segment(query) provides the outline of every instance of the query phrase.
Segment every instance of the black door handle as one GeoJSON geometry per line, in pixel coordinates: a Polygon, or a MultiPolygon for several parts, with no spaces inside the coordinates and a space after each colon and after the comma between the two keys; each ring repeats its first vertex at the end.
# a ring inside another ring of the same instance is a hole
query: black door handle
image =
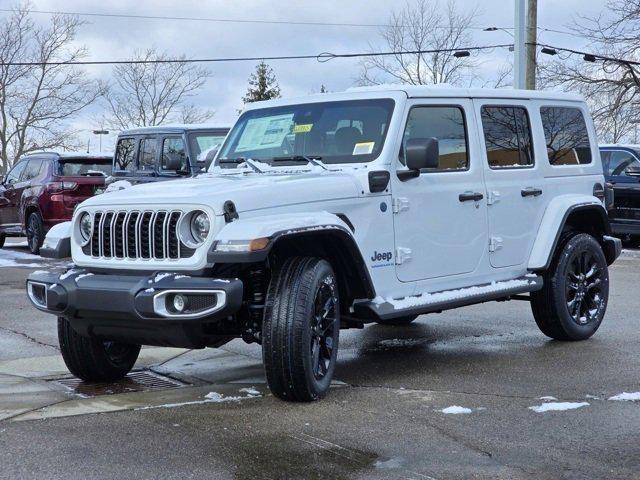
{"type": "Polygon", "coordinates": [[[530,187],[522,190],[521,189],[521,193],[522,197],[536,196],[540,196],[543,193],[541,189],[537,188],[530,187]]]}
{"type": "Polygon", "coordinates": [[[459,195],[459,200],[460,202],[473,201],[479,201],[483,199],[483,194],[479,192],[465,192],[459,195]]]}

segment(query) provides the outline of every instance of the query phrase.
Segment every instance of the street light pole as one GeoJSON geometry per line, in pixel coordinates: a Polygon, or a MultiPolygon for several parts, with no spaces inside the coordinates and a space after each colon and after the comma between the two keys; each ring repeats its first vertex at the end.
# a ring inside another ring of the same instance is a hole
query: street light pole
{"type": "Polygon", "coordinates": [[[536,54],[537,32],[537,18],[538,0],[527,0],[527,32],[526,39],[527,43],[526,48],[527,52],[526,67],[526,88],[530,90],[536,90],[536,54]]]}
{"type": "Polygon", "coordinates": [[[104,135],[108,135],[110,132],[107,130],[93,130],[93,134],[98,135],[99,137],[99,151],[102,152],[102,136],[104,135]]]}
{"type": "Polygon", "coordinates": [[[524,89],[526,86],[526,45],[525,41],[526,31],[526,17],[525,0],[515,0],[514,37],[514,88],[519,89],[524,89]]]}

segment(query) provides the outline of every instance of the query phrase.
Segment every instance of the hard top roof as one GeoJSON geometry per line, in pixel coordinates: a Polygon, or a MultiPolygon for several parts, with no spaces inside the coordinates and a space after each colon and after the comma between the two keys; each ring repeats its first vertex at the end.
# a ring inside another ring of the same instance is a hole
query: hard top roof
{"type": "Polygon", "coordinates": [[[22,157],[23,158],[34,156],[50,156],[61,159],[110,159],[114,156],[112,153],[104,152],[68,152],[46,151],[35,151],[27,154],[22,157]]]}
{"type": "Polygon", "coordinates": [[[216,130],[221,131],[226,134],[231,128],[227,125],[203,124],[168,124],[164,125],[140,127],[124,130],[119,133],[119,136],[131,135],[148,134],[177,133],[182,133],[186,131],[211,131],[216,130]]]}

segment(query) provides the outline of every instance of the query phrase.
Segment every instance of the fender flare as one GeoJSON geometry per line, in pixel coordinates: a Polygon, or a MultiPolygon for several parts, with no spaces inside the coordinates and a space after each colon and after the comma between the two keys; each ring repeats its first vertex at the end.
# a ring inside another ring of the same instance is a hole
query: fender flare
{"type": "Polygon", "coordinates": [[[303,213],[269,215],[236,220],[226,225],[217,236],[207,256],[207,264],[252,263],[265,262],[272,252],[287,241],[303,239],[308,242],[314,238],[332,239],[340,244],[340,252],[335,252],[337,256],[343,255],[349,259],[350,265],[361,281],[364,288],[365,297],[375,298],[375,289],[363,256],[354,237],[353,227],[343,215],[322,211],[303,213]],[[231,241],[249,241],[258,238],[269,238],[268,243],[264,249],[251,252],[221,252],[215,250],[220,243],[231,241]]]}
{"type": "MultiPolygon", "coordinates": [[[[556,198],[548,205],[539,228],[538,233],[531,252],[528,264],[528,269],[534,271],[542,271],[548,269],[565,226],[570,215],[582,211],[591,211],[600,217],[603,229],[603,236],[611,236],[611,229],[607,213],[600,200],[588,195],[565,195],[556,198]]],[[[602,243],[605,238],[598,238],[602,243]]]]}

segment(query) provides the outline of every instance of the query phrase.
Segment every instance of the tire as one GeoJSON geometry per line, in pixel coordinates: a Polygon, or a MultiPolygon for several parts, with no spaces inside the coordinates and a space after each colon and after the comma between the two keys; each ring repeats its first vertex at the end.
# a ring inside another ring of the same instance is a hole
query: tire
{"type": "Polygon", "coordinates": [[[107,342],[81,336],[71,327],[69,321],[60,317],[58,321],[58,335],[60,348],[65,364],[73,375],[87,382],[110,382],[118,380],[126,376],[132,369],[138,357],[140,350],[140,345],[127,344],[116,342],[107,342]]]}
{"type": "Polygon", "coordinates": [[[324,260],[312,257],[293,257],[285,261],[272,275],[267,297],[263,325],[262,351],[268,386],[273,394],[283,400],[304,402],[317,400],[325,396],[330,386],[335,367],[338,347],[340,320],[340,307],[336,277],[330,264],[324,260]]]}
{"type": "Polygon", "coordinates": [[[383,321],[375,322],[382,325],[397,326],[404,326],[408,325],[418,318],[418,315],[411,315],[409,316],[401,317],[383,321]]]}
{"type": "Polygon", "coordinates": [[[608,302],[609,284],[608,266],[600,244],[593,236],[583,233],[570,233],[561,238],[550,267],[543,275],[544,285],[542,289],[531,294],[531,307],[536,322],[542,333],[556,340],[569,341],[576,341],[588,339],[597,331],[603,319],[608,302]]]}
{"type": "Polygon", "coordinates": [[[38,255],[41,247],[44,241],[45,235],[42,218],[40,214],[36,212],[30,214],[27,220],[26,231],[27,241],[30,252],[35,255],[38,255]]]}
{"type": "Polygon", "coordinates": [[[631,236],[631,235],[624,239],[623,240],[623,244],[625,248],[636,248],[640,247],[640,236],[631,236]]]}

